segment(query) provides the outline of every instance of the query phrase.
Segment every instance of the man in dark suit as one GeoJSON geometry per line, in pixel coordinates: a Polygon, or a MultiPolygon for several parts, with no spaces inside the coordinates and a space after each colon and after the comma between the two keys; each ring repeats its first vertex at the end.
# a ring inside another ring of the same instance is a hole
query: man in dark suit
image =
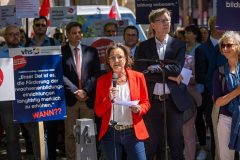
{"type": "Polygon", "coordinates": [[[164,127],[164,98],[166,103],[167,138],[170,149],[170,155],[172,160],[180,160],[184,159],[183,154],[183,150],[184,146],[182,129],[183,125],[183,112],[192,105],[192,101],[184,83],[179,85],[175,82],[168,79],[169,76],[178,76],[182,69],[184,63],[185,51],[185,45],[183,42],[171,37],[168,33],[170,32],[170,24],[171,20],[170,13],[167,9],[163,8],[161,9],[154,10],[150,13],[149,18],[150,24],[155,32],[155,37],[149,39],[139,44],[139,46],[135,61],[136,69],[145,73],[151,107],[145,118],[146,125],[150,135],[148,140],[145,143],[147,158],[149,160],[153,160],[155,155],[156,157],[161,160],[165,159],[165,137],[164,131],[166,131],[164,127]],[[166,81],[166,85],[163,84],[163,79],[160,66],[165,69],[166,81]],[[167,59],[177,62],[167,63],[157,63],[156,60],[165,60],[167,59]],[[165,86],[165,96],[163,90],[164,85],[165,86]],[[144,63],[139,59],[145,59],[144,63]]]}
{"type": "Polygon", "coordinates": [[[134,26],[126,26],[128,27],[124,28],[123,38],[125,42],[125,45],[129,47],[131,56],[134,61],[135,54],[137,51],[139,39],[139,33],[138,29],[134,26]]]}
{"type": "Polygon", "coordinates": [[[95,95],[96,83],[97,78],[100,72],[100,65],[97,50],[94,48],[84,45],[80,43],[82,37],[81,26],[78,22],[70,22],[66,27],[66,31],[69,42],[64,46],[62,47],[63,61],[63,71],[64,77],[63,77],[65,88],[65,93],[67,108],[67,117],[65,123],[65,143],[66,155],[68,160],[75,160],[75,140],[73,134],[73,127],[77,118],[89,118],[94,119],[94,109],[93,111],[95,95]]]}

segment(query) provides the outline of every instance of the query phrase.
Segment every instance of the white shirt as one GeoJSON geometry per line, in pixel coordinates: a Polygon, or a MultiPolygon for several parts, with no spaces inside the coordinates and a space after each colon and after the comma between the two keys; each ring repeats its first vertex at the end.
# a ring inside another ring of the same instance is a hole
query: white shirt
{"type": "Polygon", "coordinates": [[[131,51],[130,49],[131,53],[131,55],[134,60],[134,56],[137,46],[136,44],[132,49],[131,47],[131,51]]]}
{"type": "MultiPolygon", "coordinates": [[[[168,34],[167,34],[163,42],[161,42],[155,37],[156,46],[158,54],[160,60],[164,60],[165,54],[167,43],[169,36],[168,34]]],[[[153,94],[156,95],[162,95],[164,94],[163,91],[163,84],[161,83],[156,83],[154,87],[153,94]]],[[[165,86],[165,94],[171,94],[170,93],[170,91],[166,83],[165,86]]]]}
{"type": "MultiPolygon", "coordinates": [[[[116,105],[115,104],[112,108],[111,116],[110,121],[112,120],[116,122],[117,122],[118,125],[131,125],[133,124],[132,117],[132,112],[130,108],[126,106],[116,105]],[[114,110],[114,114],[113,112],[114,110]]],[[[122,85],[118,85],[116,86],[119,91],[119,92],[118,96],[116,100],[119,101],[130,101],[130,94],[129,85],[127,81],[126,83],[122,85]]],[[[110,122],[109,125],[111,125],[110,122]]]]}
{"type": "Polygon", "coordinates": [[[218,40],[214,38],[211,36],[210,35],[210,39],[214,47],[218,44],[218,40]]]}
{"type": "Polygon", "coordinates": [[[160,60],[164,60],[165,53],[168,39],[169,37],[169,35],[167,34],[163,42],[161,42],[155,37],[156,46],[159,57],[160,60]]]}

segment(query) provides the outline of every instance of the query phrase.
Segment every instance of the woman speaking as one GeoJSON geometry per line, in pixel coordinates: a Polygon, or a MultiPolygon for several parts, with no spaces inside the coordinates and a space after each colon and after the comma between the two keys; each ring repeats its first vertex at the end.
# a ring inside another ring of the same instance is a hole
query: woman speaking
{"type": "Polygon", "coordinates": [[[133,63],[130,57],[129,49],[125,46],[119,43],[114,43],[108,47],[105,57],[105,63],[108,73],[107,73],[98,78],[97,84],[95,104],[95,109],[96,115],[102,118],[102,122],[100,131],[99,140],[101,140],[100,144],[104,157],[108,160],[121,160],[123,151],[124,150],[129,160],[146,160],[144,144],[143,140],[147,139],[149,135],[145,126],[142,116],[147,113],[150,107],[145,79],[143,74],[130,69],[133,63]]]}

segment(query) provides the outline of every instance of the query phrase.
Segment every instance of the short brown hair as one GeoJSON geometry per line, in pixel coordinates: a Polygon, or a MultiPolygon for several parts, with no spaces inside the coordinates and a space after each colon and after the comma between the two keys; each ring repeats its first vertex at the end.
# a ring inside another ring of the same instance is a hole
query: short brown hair
{"type": "Polygon", "coordinates": [[[126,60],[125,68],[131,68],[133,64],[133,61],[130,56],[130,49],[124,45],[120,43],[113,43],[109,45],[106,51],[105,58],[105,69],[108,71],[112,70],[110,66],[110,64],[109,60],[110,54],[113,49],[119,48],[123,50],[126,60]]]}
{"type": "Polygon", "coordinates": [[[82,29],[82,25],[80,23],[76,22],[69,22],[66,27],[66,32],[69,33],[72,28],[75,27],[80,27],[78,28],[82,29]]]}
{"type": "Polygon", "coordinates": [[[168,9],[164,8],[159,8],[161,9],[152,10],[149,15],[149,23],[151,23],[155,22],[156,18],[157,18],[164,14],[165,13],[167,13],[171,18],[171,13],[168,9]]]}

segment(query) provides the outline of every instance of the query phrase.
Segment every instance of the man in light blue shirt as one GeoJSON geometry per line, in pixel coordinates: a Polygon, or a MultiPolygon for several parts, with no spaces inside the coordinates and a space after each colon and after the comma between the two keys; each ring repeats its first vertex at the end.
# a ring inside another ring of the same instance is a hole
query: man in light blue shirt
{"type": "MultiPolygon", "coordinates": [[[[13,114],[12,101],[0,101],[0,114],[2,123],[4,128],[6,132],[7,140],[7,150],[8,160],[21,160],[21,154],[19,142],[19,124],[17,124],[13,123],[13,114]]],[[[20,46],[20,32],[18,27],[14,26],[8,26],[7,28],[6,26],[4,37],[6,41],[6,43],[0,50],[0,58],[9,58],[9,53],[8,48],[16,48],[20,46]]]]}

